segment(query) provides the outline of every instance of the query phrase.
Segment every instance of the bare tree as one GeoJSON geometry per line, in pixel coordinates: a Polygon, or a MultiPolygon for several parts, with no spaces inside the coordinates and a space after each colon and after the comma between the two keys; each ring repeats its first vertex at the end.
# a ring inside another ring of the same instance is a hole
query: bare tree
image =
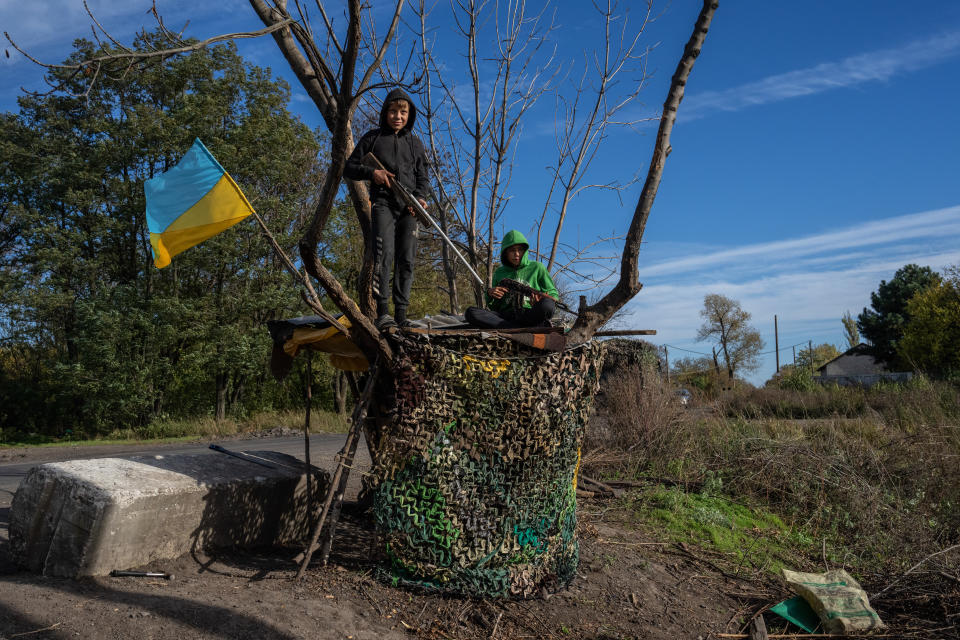
{"type": "MultiPolygon", "coordinates": [[[[447,131],[453,153],[453,187],[460,194],[464,212],[459,222],[464,229],[469,259],[478,271],[485,271],[488,284],[494,271],[494,227],[507,202],[505,188],[509,183],[515,145],[525,114],[548,89],[556,72],[553,52],[539,55],[555,25],[545,6],[538,14],[530,15],[525,0],[512,0],[501,10],[501,3],[495,3],[492,27],[494,46],[488,51],[483,48],[481,33],[489,0],[455,0],[454,18],[466,47],[465,59],[470,80],[470,106],[461,106],[455,95],[461,88],[437,69],[440,65],[427,54],[426,40],[423,47],[425,64],[445,94],[450,113],[447,131]],[[458,187],[469,182],[468,188],[458,187]],[[489,68],[489,79],[484,75],[489,68]]],[[[475,287],[477,303],[482,303],[483,288],[475,287]]],[[[443,120],[430,119],[430,127],[438,126],[443,120]]]]}
{"type": "Polygon", "coordinates": [[[581,296],[577,319],[567,337],[574,342],[586,341],[639,291],[642,286],[638,279],[638,256],[643,235],[656,195],[668,155],[672,150],[670,139],[676,116],[690,74],[702,48],[710,23],[718,5],[717,0],[704,0],[702,8],[672,79],[661,117],[656,142],[644,186],[639,197],[630,226],[625,238],[621,259],[620,277],[616,285],[593,305],[587,305],[585,297],[581,296]]]}
{"type": "Polygon", "coordinates": [[[552,272],[556,264],[561,235],[570,202],[585,189],[602,188],[621,191],[634,182],[623,184],[609,181],[597,184],[584,184],[584,178],[610,128],[616,126],[634,126],[640,119],[617,121],[618,114],[635,100],[645,85],[646,80],[645,63],[648,51],[637,56],[638,42],[649,21],[652,9],[652,0],[647,0],[645,14],[631,38],[627,33],[629,12],[624,14],[618,34],[614,33],[618,20],[616,3],[609,0],[601,12],[604,30],[604,46],[602,55],[593,54],[592,60],[585,60],[580,78],[574,90],[572,100],[567,100],[562,94],[558,94],[559,112],[563,114],[563,121],[559,123],[556,137],[558,156],[551,183],[537,227],[537,252],[541,253],[541,233],[558,184],[560,199],[552,241],[550,245],[547,269],[552,272]],[[638,79],[627,84],[632,88],[622,95],[615,95],[615,89],[621,75],[633,71],[633,63],[641,62],[638,79]],[[586,106],[586,115],[580,112],[586,106]]]}
{"type": "MultiPolygon", "coordinates": [[[[311,307],[344,331],[372,361],[379,356],[388,371],[393,358],[391,346],[371,322],[374,312],[369,286],[372,272],[369,195],[365,184],[347,181],[348,191],[366,241],[359,305],[320,261],[316,251],[340,187],[345,161],[353,147],[353,119],[365,94],[388,83],[373,81],[395,36],[405,0],[397,0],[387,30],[378,36],[363,0],[346,0],[345,30],[338,35],[321,1],[315,4],[322,20],[323,45],[317,40],[305,1],[294,0],[290,9],[287,0],[248,0],[266,28],[258,32],[226,34],[200,42],[188,42],[163,27],[172,47],[144,54],[126,48],[107,34],[116,52],[68,65],[46,65],[89,77],[91,84],[108,65],[122,73],[151,58],[160,59],[224,40],[270,34],[292,70],[321,115],[330,134],[330,161],[309,226],[298,246],[305,271],[320,284],[332,302],[352,324],[348,329],[323,308],[315,294],[304,296],[311,307]]],[[[503,205],[503,171],[509,170],[509,152],[524,111],[543,91],[538,79],[545,69],[532,64],[527,47],[543,40],[543,32],[551,27],[539,25],[540,16],[527,18],[523,2],[512,4],[498,35],[499,55],[494,87],[486,101],[482,97],[477,37],[480,14],[489,1],[454,0],[462,13],[457,23],[468,44],[467,58],[473,91],[472,112],[454,109],[462,126],[469,126],[472,145],[472,168],[466,229],[471,260],[477,261],[480,246],[478,232],[481,167],[490,146],[494,147],[490,187],[487,233],[492,234],[492,220],[503,205]]],[[[670,148],[670,136],[685,86],[718,4],[715,0],[705,1],[671,82],[646,180],[625,239],[620,261],[620,278],[615,286],[591,306],[581,295],[578,318],[568,336],[574,342],[585,341],[640,290],[637,266],[640,244],[670,148]]],[[[557,178],[568,196],[560,199],[567,203],[583,185],[577,180],[603,136],[598,127],[614,124],[619,103],[607,104],[601,97],[595,110],[597,125],[582,129],[585,136],[576,153],[566,154],[576,171],[557,178]]],[[[612,58],[608,49],[599,68],[602,86],[607,85],[634,55],[635,37],[612,58]]],[[[283,264],[309,287],[310,283],[288,259],[283,264]]],[[[492,258],[492,237],[487,239],[487,262],[492,258]]],[[[554,237],[559,238],[562,215],[554,237]]],[[[613,14],[609,4],[605,16],[613,14]]]]}

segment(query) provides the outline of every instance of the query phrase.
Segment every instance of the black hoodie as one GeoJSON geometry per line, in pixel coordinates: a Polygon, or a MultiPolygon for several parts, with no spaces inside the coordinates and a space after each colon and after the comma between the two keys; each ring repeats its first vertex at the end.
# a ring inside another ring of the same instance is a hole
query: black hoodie
{"type": "Polygon", "coordinates": [[[381,202],[397,207],[399,204],[388,188],[372,183],[373,169],[365,165],[362,160],[367,153],[372,151],[388,171],[394,174],[401,184],[417,198],[425,200],[429,193],[429,183],[425,150],[420,139],[411,131],[416,119],[417,111],[413,101],[402,89],[392,89],[384,101],[380,115],[379,127],[368,132],[358,142],[345,165],[344,176],[352,180],[366,180],[371,182],[371,199],[373,203],[381,202]],[[396,134],[385,119],[389,103],[400,99],[405,100],[409,106],[408,123],[396,134]]]}

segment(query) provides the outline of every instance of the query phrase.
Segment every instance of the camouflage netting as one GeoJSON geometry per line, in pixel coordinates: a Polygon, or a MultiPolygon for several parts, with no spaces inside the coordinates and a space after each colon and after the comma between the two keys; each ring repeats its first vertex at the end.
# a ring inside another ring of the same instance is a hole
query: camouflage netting
{"type": "Polygon", "coordinates": [[[497,337],[443,336],[405,338],[401,347],[403,366],[395,372],[397,383],[395,415],[382,434],[375,467],[374,514],[378,533],[387,561],[385,571],[393,583],[473,596],[527,598],[567,584],[574,577],[578,563],[575,488],[583,430],[597,389],[604,350],[601,343],[589,343],[562,352],[546,353],[497,337]]]}

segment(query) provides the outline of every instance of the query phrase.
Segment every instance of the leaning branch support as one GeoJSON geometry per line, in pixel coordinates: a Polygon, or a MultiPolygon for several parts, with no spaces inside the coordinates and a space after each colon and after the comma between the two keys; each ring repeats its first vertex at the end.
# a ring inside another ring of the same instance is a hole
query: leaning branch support
{"type": "MultiPolygon", "coordinates": [[[[378,359],[370,369],[368,379],[351,417],[351,424],[345,443],[338,456],[338,463],[326,494],[321,514],[313,530],[296,578],[301,579],[308,566],[317,547],[317,542],[334,500],[342,500],[362,427],[377,379],[380,363],[378,359]]],[[[334,527],[336,523],[332,520],[328,526],[334,527]]]]}

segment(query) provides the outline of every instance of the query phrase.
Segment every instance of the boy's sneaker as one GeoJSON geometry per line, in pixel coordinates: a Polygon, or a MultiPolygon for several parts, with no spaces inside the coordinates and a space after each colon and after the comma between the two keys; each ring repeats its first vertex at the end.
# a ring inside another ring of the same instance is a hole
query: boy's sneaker
{"type": "Polygon", "coordinates": [[[384,330],[392,327],[396,327],[397,323],[391,315],[385,313],[381,315],[376,319],[375,323],[375,327],[379,330],[384,330]]]}
{"type": "Polygon", "coordinates": [[[416,326],[411,320],[407,319],[397,320],[397,325],[401,328],[410,328],[416,326]]]}

